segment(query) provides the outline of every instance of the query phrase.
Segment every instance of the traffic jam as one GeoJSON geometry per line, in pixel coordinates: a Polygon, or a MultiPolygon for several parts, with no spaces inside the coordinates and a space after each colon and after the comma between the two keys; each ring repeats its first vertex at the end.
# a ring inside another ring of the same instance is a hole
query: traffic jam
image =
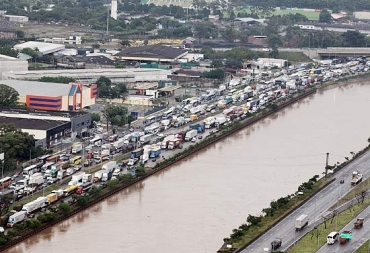
{"type": "Polygon", "coordinates": [[[2,196],[9,196],[16,202],[23,198],[29,198],[36,192],[44,191],[51,185],[60,184],[60,188],[26,203],[17,211],[12,210],[9,214],[7,227],[12,228],[16,223],[20,223],[29,217],[34,217],[38,212],[58,203],[58,201],[74,194],[89,194],[93,186],[103,188],[107,187],[107,181],[117,179],[119,175],[129,174],[134,177],[137,167],[153,167],[155,163],[170,156],[218,131],[221,127],[251,116],[268,105],[286,98],[295,93],[308,87],[338,79],[342,77],[359,73],[369,71],[370,61],[363,57],[353,59],[344,59],[340,61],[323,62],[314,69],[308,69],[303,65],[296,68],[280,69],[262,71],[253,77],[233,78],[230,82],[215,89],[208,89],[198,96],[186,98],[175,106],[154,116],[146,117],[140,126],[121,133],[108,136],[99,123],[94,123],[93,135],[84,141],[73,143],[71,149],[64,153],[43,156],[38,158],[37,163],[29,166],[12,177],[6,177],[0,180],[2,196]],[[62,185],[60,180],[70,178],[68,185],[62,185]],[[99,170],[93,173],[88,173],[92,167],[98,166],[99,170]],[[122,160],[122,154],[130,154],[128,159],[122,160]]]}

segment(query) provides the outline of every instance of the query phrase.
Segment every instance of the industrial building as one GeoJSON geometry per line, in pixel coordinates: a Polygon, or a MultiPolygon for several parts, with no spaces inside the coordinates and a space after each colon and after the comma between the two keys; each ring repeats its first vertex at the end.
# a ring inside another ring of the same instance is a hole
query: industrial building
{"type": "Polygon", "coordinates": [[[33,81],[7,80],[3,80],[2,83],[15,89],[19,94],[19,103],[24,104],[28,107],[38,110],[53,111],[79,111],[84,107],[93,105],[97,96],[97,85],[95,84],[88,86],[90,87],[85,86],[80,83],[60,84],[62,83],[52,83],[33,81]]]}
{"type": "Polygon", "coordinates": [[[91,125],[91,114],[84,112],[66,112],[62,111],[58,112],[49,112],[33,110],[25,110],[4,108],[0,108],[0,122],[6,124],[13,124],[24,132],[28,133],[36,139],[35,146],[41,146],[45,148],[51,148],[59,144],[67,139],[73,140],[78,136],[82,136],[87,132],[91,125]]]}
{"type": "Polygon", "coordinates": [[[45,55],[57,52],[58,51],[65,49],[65,45],[61,44],[57,44],[41,42],[33,41],[29,41],[27,42],[15,45],[13,49],[21,51],[26,48],[30,48],[34,50],[38,50],[38,53],[42,55],[45,55]]]}
{"type": "Polygon", "coordinates": [[[28,70],[28,61],[4,55],[0,55],[0,80],[4,79],[7,76],[17,71],[23,72],[28,70]]]}
{"type": "Polygon", "coordinates": [[[35,81],[44,76],[53,77],[65,76],[74,78],[80,83],[87,84],[91,84],[96,82],[99,77],[104,76],[110,79],[115,83],[119,83],[134,84],[138,82],[157,82],[161,80],[169,80],[168,76],[172,74],[171,70],[151,69],[130,68],[128,69],[75,69],[53,70],[43,70],[21,71],[14,71],[11,73],[6,73],[8,74],[2,78],[5,79],[31,80],[35,80],[35,81]]]}
{"type": "Polygon", "coordinates": [[[160,44],[154,45],[149,45],[137,47],[130,47],[125,49],[114,55],[117,58],[121,60],[132,61],[147,62],[151,63],[152,62],[156,62],[158,63],[165,62],[167,63],[174,62],[179,59],[188,54],[188,51],[183,49],[177,48],[173,48],[173,47],[160,44]]]}

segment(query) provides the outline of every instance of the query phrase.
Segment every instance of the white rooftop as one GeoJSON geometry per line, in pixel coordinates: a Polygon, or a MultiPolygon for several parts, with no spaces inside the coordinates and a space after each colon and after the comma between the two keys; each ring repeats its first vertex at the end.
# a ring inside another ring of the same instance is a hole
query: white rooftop
{"type": "Polygon", "coordinates": [[[69,92],[71,86],[70,84],[54,83],[45,82],[31,81],[9,80],[1,80],[1,83],[9,86],[14,88],[18,92],[20,96],[32,95],[45,96],[67,96],[69,92]]]}
{"type": "Polygon", "coordinates": [[[61,44],[57,44],[41,42],[33,41],[29,41],[24,43],[15,45],[14,48],[15,50],[19,50],[20,51],[26,48],[30,48],[35,50],[37,48],[39,52],[43,55],[44,55],[52,53],[65,49],[65,45],[61,44]]]}

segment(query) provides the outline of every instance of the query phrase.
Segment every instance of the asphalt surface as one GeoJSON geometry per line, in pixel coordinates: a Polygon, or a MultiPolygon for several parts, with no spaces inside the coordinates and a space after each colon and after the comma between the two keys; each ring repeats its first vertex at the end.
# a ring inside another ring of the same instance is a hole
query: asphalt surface
{"type": "Polygon", "coordinates": [[[329,208],[337,203],[338,200],[344,196],[352,187],[350,183],[352,176],[352,172],[356,170],[360,171],[363,175],[364,180],[370,176],[370,170],[367,169],[370,167],[370,150],[365,153],[332,176],[337,179],[333,183],[317,194],[307,202],[287,217],[277,224],[270,230],[250,245],[240,252],[251,253],[258,253],[262,252],[264,248],[270,248],[270,243],[277,237],[282,238],[282,247],[278,250],[285,251],[292,245],[321,222],[322,216],[327,214],[329,208]],[[302,230],[296,233],[294,225],[296,219],[303,214],[309,215],[309,224],[302,230]],[[340,184],[340,180],[344,180],[344,184],[340,184]]]}
{"type": "Polygon", "coordinates": [[[345,244],[341,244],[337,241],[335,244],[331,245],[326,244],[320,248],[317,252],[318,253],[338,252],[345,253],[351,253],[353,252],[369,239],[370,229],[370,207],[367,207],[358,217],[364,218],[364,220],[363,227],[358,229],[354,229],[354,223],[357,219],[357,217],[355,218],[344,227],[341,231],[352,231],[353,238],[348,242],[345,244]]]}

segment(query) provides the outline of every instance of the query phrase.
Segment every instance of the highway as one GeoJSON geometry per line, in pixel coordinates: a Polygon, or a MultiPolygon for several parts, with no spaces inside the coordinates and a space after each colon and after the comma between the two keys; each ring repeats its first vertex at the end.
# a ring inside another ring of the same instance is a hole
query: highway
{"type": "Polygon", "coordinates": [[[351,181],[353,171],[357,170],[364,174],[364,180],[370,176],[370,172],[368,169],[370,165],[370,152],[368,151],[349,164],[334,175],[333,175],[336,179],[333,183],[320,192],[299,208],[297,209],[290,215],[277,224],[270,230],[259,238],[254,242],[243,250],[240,252],[251,253],[258,253],[262,252],[264,248],[270,248],[270,244],[275,237],[282,238],[282,247],[278,250],[285,251],[299,239],[314,228],[319,223],[322,218],[322,216],[327,214],[327,210],[332,206],[351,189],[350,181],[351,181]],[[294,224],[295,220],[302,214],[305,214],[309,216],[309,224],[301,231],[295,232],[294,224]],[[344,180],[344,184],[340,184],[340,180],[344,180]]]}
{"type": "Polygon", "coordinates": [[[363,227],[359,229],[354,229],[354,222],[356,221],[357,217],[356,217],[344,227],[345,228],[340,231],[352,231],[353,239],[352,239],[348,242],[346,244],[342,244],[342,245],[337,242],[333,245],[328,245],[326,244],[320,248],[317,252],[318,253],[338,252],[345,253],[351,253],[353,252],[369,239],[370,229],[370,207],[367,207],[358,217],[364,218],[364,220],[363,227]]]}

